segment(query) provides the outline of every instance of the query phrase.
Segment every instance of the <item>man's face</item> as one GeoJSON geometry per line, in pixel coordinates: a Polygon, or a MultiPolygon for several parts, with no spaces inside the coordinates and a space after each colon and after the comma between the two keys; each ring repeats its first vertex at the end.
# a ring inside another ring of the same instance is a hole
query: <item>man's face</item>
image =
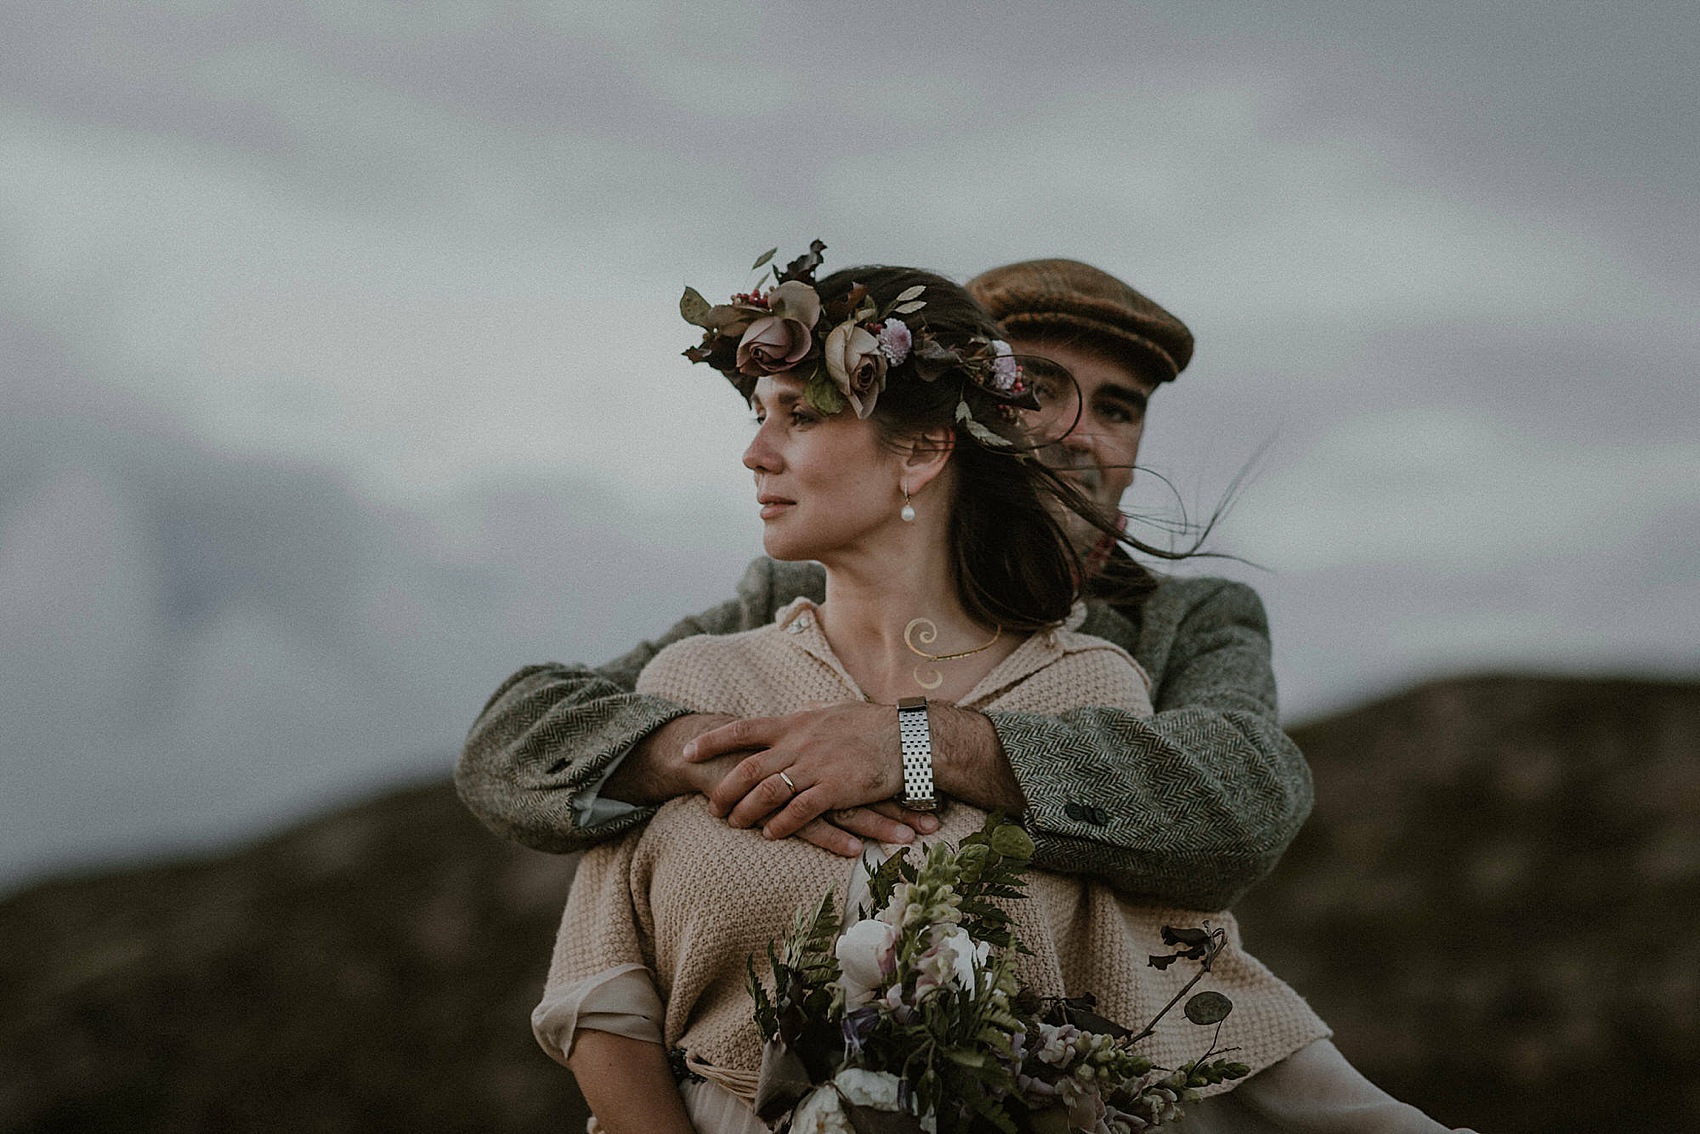
{"type": "MultiPolygon", "coordinates": [[[[1042,456],[1112,518],[1119,509],[1122,495],[1131,483],[1149,398],[1157,387],[1126,365],[1086,347],[1019,338],[1010,342],[1017,355],[1048,359],[1066,369],[1074,379],[1073,384],[1045,374],[1043,366],[1028,366],[1041,407],[1033,419],[1043,436],[1057,436],[1079,417],[1071,432],[1045,450],[1042,456]]],[[[1079,532],[1087,543],[1095,542],[1096,533],[1079,532]]]]}

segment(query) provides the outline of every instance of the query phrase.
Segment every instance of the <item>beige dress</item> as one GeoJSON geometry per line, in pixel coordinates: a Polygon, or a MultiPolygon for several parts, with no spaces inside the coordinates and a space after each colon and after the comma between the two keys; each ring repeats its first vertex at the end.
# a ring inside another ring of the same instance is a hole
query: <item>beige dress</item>
{"type": "MultiPolygon", "coordinates": [[[[796,839],[773,842],[713,818],[700,795],[669,801],[647,826],[586,853],[575,876],[542,1000],[533,1014],[534,1032],[547,1053],[564,1063],[576,1029],[590,1027],[679,1047],[708,1082],[686,1085],[686,1102],[699,1131],[763,1131],[750,1109],[762,1047],[746,985],[745,960],[753,955],[764,975],[766,946],[784,935],[796,909],[830,890],[849,921],[866,868],[796,839]]],[[[1018,979],[1044,996],[1095,994],[1103,1015],[1140,1027],[1192,976],[1186,962],[1160,972],[1146,958],[1171,951],[1159,940],[1161,927],[1210,924],[1227,930],[1229,945],[1199,989],[1214,988],[1235,1001],[1220,1041],[1256,1072],[1308,1048],[1297,1067],[1331,1065],[1327,1028],[1297,993],[1241,949],[1233,915],[1134,905],[1090,878],[1031,871],[1027,899],[1012,910],[1016,935],[1033,953],[1017,960],[1018,979]]],[[[812,703],[864,699],[820,632],[813,604],[800,598],[767,627],[734,635],[686,639],[663,650],[643,672],[637,688],[698,710],[744,717],[783,714],[812,703]]],[[[1031,636],[959,702],[964,707],[1054,714],[1087,703],[1151,712],[1144,673],[1122,649],[1102,640],[1060,628],[1031,636]]],[[[1177,1066],[1207,1050],[1215,1029],[1199,1028],[1174,1011],[1143,1048],[1160,1066],[1177,1066]]],[[[943,810],[938,838],[954,842],[981,827],[985,813],[956,802],[943,810]]],[[[1426,1126],[1345,1126],[1338,1129],[1440,1130],[1426,1126]]]]}

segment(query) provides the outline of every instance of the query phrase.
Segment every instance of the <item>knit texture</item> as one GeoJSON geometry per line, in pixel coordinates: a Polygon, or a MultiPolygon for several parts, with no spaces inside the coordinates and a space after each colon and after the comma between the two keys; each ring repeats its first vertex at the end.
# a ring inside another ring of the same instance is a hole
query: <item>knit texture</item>
{"type": "MultiPolygon", "coordinates": [[[[622,963],[649,966],[666,1006],[663,1040],[719,1067],[756,1072],[761,1046],[745,984],[745,958],[754,956],[765,975],[765,946],[785,933],[796,909],[831,889],[841,910],[852,867],[842,858],[795,839],[769,842],[752,830],[734,830],[710,815],[703,799],[694,795],[665,804],[647,827],[587,852],[577,872],[556,945],[544,999],[622,963]]],[[[1131,904],[1100,882],[1034,870],[1029,872],[1028,899],[1013,906],[1016,934],[1034,953],[1018,959],[1018,977],[1043,996],[1095,994],[1104,1015],[1138,1027],[1148,1021],[1192,975],[1185,961],[1163,972],[1147,965],[1147,956],[1171,952],[1159,940],[1162,926],[1218,925],[1228,932],[1229,945],[1199,988],[1225,992],[1236,1004],[1222,1037],[1255,1072],[1329,1032],[1300,996],[1242,950],[1233,916],[1131,904]]],[[[768,627],[725,637],[692,637],[664,649],[641,675],[638,688],[703,712],[761,715],[791,712],[809,702],[861,697],[819,630],[811,603],[799,599],[768,627]]],[[[965,707],[1054,714],[1085,699],[1139,714],[1151,712],[1144,673],[1119,646],[1077,632],[1058,630],[1032,635],[960,702],[965,707]]],[[[1166,1019],[1146,1049],[1162,1065],[1175,1066],[1204,1052],[1212,1036],[1176,1012],[1166,1019]]],[[[982,826],[985,813],[959,802],[945,809],[939,839],[955,842],[982,826]]]]}

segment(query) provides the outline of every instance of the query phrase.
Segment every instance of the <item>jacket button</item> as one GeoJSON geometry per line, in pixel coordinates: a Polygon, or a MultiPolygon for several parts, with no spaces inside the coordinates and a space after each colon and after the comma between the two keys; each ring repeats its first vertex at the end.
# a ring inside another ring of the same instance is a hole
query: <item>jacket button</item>
{"type": "Polygon", "coordinates": [[[1105,825],[1108,821],[1108,814],[1100,807],[1094,806],[1087,809],[1087,814],[1086,818],[1091,822],[1097,825],[1105,825]]]}
{"type": "Polygon", "coordinates": [[[1067,817],[1079,821],[1085,820],[1086,816],[1085,809],[1079,804],[1074,802],[1070,802],[1065,805],[1064,812],[1067,817]]]}

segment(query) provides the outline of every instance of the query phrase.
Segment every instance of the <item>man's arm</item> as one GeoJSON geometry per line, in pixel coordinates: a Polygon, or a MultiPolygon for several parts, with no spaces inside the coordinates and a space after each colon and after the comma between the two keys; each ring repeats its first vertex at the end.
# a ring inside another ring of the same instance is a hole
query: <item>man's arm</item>
{"type": "Polygon", "coordinates": [[[668,798],[665,761],[644,762],[643,743],[687,740],[689,710],[672,702],[632,692],[639,672],[660,649],[674,641],[697,634],[731,632],[741,628],[744,604],[734,599],[680,622],[657,640],[643,643],[619,659],[597,668],[553,663],[526,667],[508,679],[490,698],[472,727],[456,767],[455,782],[464,804],[493,831],[535,849],[559,853],[576,851],[645,822],[654,812],[653,804],[668,798]],[[578,796],[608,778],[609,769],[629,756],[637,759],[623,784],[637,806],[608,805],[590,823],[580,824],[578,796]]]}
{"type": "MultiPolygon", "coordinates": [[[[473,725],[456,768],[456,786],[466,806],[495,832],[535,849],[559,853],[577,851],[646,822],[658,804],[679,795],[711,788],[740,757],[688,763],[682,758],[685,743],[730,718],[692,713],[681,705],[633,692],[641,669],[666,645],[701,633],[727,633],[766,624],[776,610],[801,593],[819,599],[823,581],[818,565],[780,564],[763,559],[753,562],[739,586],[739,597],[679,623],[662,636],[597,669],[551,663],[520,670],[495,692],[473,725]]],[[[934,828],[930,818],[885,807],[854,809],[808,823],[797,833],[817,846],[849,857],[862,853],[862,837],[901,843],[934,828]]]]}
{"type": "Polygon", "coordinates": [[[1195,909],[1225,909],[1272,869],[1308,815],[1312,800],[1311,776],[1302,755],[1278,725],[1266,615],[1253,589],[1221,578],[1167,580],[1146,602],[1137,636],[1124,618],[1100,607],[1083,629],[1128,646],[1153,677],[1155,715],[1147,719],[1105,709],[1081,709],[1053,718],[1028,714],[989,713],[1028,804],[1025,822],[1038,848],[1034,861],[1049,869],[1099,876],[1126,894],[1195,909]]]}

